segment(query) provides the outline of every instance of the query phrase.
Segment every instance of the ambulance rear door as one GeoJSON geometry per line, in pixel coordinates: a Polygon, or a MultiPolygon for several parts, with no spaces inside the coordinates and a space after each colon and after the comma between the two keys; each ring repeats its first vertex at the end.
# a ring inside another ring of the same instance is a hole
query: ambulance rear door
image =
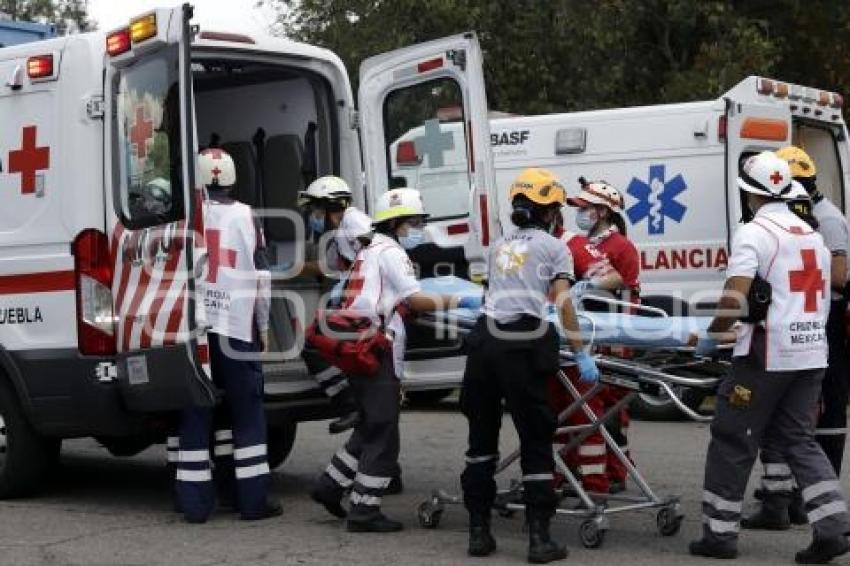
{"type": "Polygon", "coordinates": [[[499,235],[497,192],[490,148],[488,112],[482,64],[482,54],[476,35],[471,32],[404,48],[367,59],[360,68],[359,120],[364,156],[368,200],[372,205],[379,195],[392,188],[407,186],[421,190],[426,210],[431,216],[426,231],[428,241],[410,254],[426,274],[454,274],[475,276],[483,272],[484,254],[491,241],[499,235]]]}
{"type": "Polygon", "coordinates": [[[190,54],[192,8],[188,5],[179,8],[155,10],[131,21],[129,27],[107,34],[105,102],[106,106],[106,182],[111,220],[113,275],[113,297],[117,329],[118,379],[126,405],[132,410],[147,411],[175,410],[190,405],[211,405],[216,398],[209,376],[203,304],[195,299],[203,296],[200,286],[206,257],[203,241],[202,191],[196,188],[196,150],[190,54]]]}
{"type": "Polygon", "coordinates": [[[791,143],[791,112],[787,100],[771,98],[759,99],[756,90],[759,82],[751,79],[743,82],[726,96],[726,174],[727,246],[731,245],[731,238],[741,218],[741,201],[736,182],[742,160],[756,153],[766,150],[775,150],[791,143]],[[744,87],[747,91],[741,92],[744,87]]]}

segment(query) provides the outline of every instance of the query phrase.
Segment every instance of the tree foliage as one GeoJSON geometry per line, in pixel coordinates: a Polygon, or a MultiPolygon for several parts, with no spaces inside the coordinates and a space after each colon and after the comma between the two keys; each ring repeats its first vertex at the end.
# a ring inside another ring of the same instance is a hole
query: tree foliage
{"type": "Polygon", "coordinates": [[[87,0],[0,0],[0,11],[9,15],[14,20],[55,24],[59,34],[63,34],[67,31],[88,31],[94,28],[95,24],[88,17],[87,0]]]}
{"type": "Polygon", "coordinates": [[[289,37],[330,48],[342,57],[353,78],[363,58],[402,46],[468,30],[477,30],[485,54],[488,95],[492,109],[528,114],[706,99],[718,96],[747,76],[757,74],[839,91],[850,84],[850,58],[842,52],[850,42],[850,2],[825,0],[516,0],[260,0],[278,8],[280,26],[289,37]]]}

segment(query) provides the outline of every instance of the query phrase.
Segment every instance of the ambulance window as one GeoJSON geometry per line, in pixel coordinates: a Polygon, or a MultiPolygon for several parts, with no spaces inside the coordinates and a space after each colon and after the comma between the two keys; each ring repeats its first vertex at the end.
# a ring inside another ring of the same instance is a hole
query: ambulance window
{"type": "Polygon", "coordinates": [[[463,109],[463,98],[459,83],[446,77],[392,91],[386,98],[383,109],[385,139],[390,187],[406,187],[418,189],[422,194],[426,210],[434,220],[468,216],[470,181],[468,167],[466,131],[463,109]]]}
{"type": "Polygon", "coordinates": [[[835,132],[829,128],[801,123],[795,123],[792,140],[794,144],[804,149],[814,161],[816,166],[816,183],[819,191],[839,208],[845,211],[843,180],[843,175],[838,152],[838,147],[835,132]]]}
{"type": "Polygon", "coordinates": [[[113,168],[115,174],[114,185],[118,193],[116,200],[122,220],[129,228],[135,229],[168,223],[183,218],[184,210],[181,169],[181,160],[177,51],[168,50],[135,63],[120,72],[115,89],[115,129],[113,154],[115,161],[113,168]]]}

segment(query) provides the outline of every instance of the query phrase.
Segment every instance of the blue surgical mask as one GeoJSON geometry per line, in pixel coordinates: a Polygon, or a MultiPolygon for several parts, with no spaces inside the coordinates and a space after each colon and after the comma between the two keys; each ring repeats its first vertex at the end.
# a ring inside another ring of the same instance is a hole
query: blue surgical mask
{"type": "Polygon", "coordinates": [[[419,228],[409,228],[406,235],[402,236],[399,236],[398,240],[400,244],[404,249],[409,250],[415,248],[423,243],[425,238],[424,231],[419,228]]]}
{"type": "Polygon", "coordinates": [[[598,217],[595,210],[591,208],[586,208],[582,209],[579,209],[576,214],[576,223],[579,229],[585,232],[589,232],[594,228],[598,221],[598,217]]]}
{"type": "Polygon", "coordinates": [[[323,234],[325,230],[325,220],[324,216],[320,217],[315,217],[317,216],[310,214],[308,221],[311,232],[315,234],[323,234]]]}

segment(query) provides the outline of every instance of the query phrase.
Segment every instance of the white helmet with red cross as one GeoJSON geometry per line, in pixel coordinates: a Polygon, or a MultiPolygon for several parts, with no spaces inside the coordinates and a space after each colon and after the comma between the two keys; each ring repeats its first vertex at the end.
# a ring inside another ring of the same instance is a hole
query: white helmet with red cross
{"type": "Polygon", "coordinates": [[[788,200],[793,193],[792,177],[790,167],[787,161],[779,157],[772,151],[764,151],[745,160],[741,167],[737,181],[738,187],[743,191],[773,199],[788,200]]]}
{"type": "Polygon", "coordinates": [[[230,155],[222,149],[214,148],[209,148],[200,152],[198,159],[199,173],[199,180],[202,185],[208,189],[230,189],[236,182],[236,173],[234,161],[230,155]]]}

